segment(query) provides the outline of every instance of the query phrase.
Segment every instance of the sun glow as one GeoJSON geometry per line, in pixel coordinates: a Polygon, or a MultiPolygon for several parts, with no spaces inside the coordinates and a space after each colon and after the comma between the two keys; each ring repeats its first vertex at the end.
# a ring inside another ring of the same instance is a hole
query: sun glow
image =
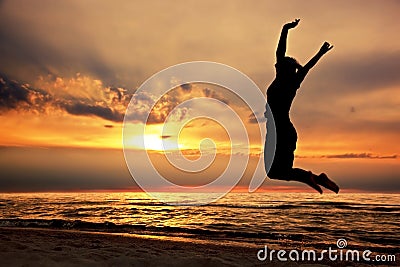
{"type": "Polygon", "coordinates": [[[140,124],[131,124],[124,126],[130,128],[127,131],[131,137],[124,140],[124,145],[131,148],[136,149],[158,151],[173,151],[183,149],[186,147],[170,134],[168,136],[164,131],[164,124],[152,124],[148,125],[140,124]]]}
{"type": "Polygon", "coordinates": [[[149,150],[161,151],[165,151],[178,150],[183,148],[184,147],[180,144],[176,142],[168,140],[162,138],[162,136],[154,134],[147,134],[143,136],[137,136],[133,137],[130,141],[130,145],[135,148],[149,150]]]}

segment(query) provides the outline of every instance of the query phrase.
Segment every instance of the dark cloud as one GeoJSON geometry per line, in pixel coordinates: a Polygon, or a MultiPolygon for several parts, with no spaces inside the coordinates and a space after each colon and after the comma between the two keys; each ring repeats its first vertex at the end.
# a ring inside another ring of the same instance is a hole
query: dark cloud
{"type": "Polygon", "coordinates": [[[207,88],[204,88],[202,89],[205,96],[206,97],[213,98],[218,100],[228,105],[229,105],[229,100],[222,95],[221,93],[211,89],[207,88]]]}
{"type": "Polygon", "coordinates": [[[30,104],[29,97],[29,91],[30,90],[25,87],[18,84],[17,82],[11,81],[5,78],[0,78],[0,109],[4,110],[5,109],[15,109],[22,102],[29,105],[30,104]]]}
{"type": "Polygon", "coordinates": [[[387,155],[389,156],[383,155],[376,155],[369,153],[344,153],[346,154],[341,154],[325,155],[321,157],[326,158],[338,158],[349,159],[354,158],[373,159],[394,159],[398,158],[398,155],[387,155]]]}
{"type": "Polygon", "coordinates": [[[180,86],[184,92],[185,91],[190,92],[190,91],[192,87],[192,85],[188,83],[184,84],[183,84],[180,86]]]}
{"type": "Polygon", "coordinates": [[[69,105],[69,104],[64,105],[64,109],[69,113],[73,115],[93,115],[110,121],[121,122],[123,121],[124,114],[119,113],[119,112],[108,107],[106,107],[95,105],[90,105],[83,103],[74,103],[69,105]]]}
{"type": "Polygon", "coordinates": [[[4,75],[0,74],[0,112],[5,112],[11,109],[19,109],[30,110],[35,109],[41,112],[46,104],[52,101],[52,96],[42,90],[33,88],[27,84],[21,84],[14,80],[10,80],[4,75]]]}
{"type": "MultiPolygon", "coordinates": [[[[21,84],[15,81],[9,79],[3,75],[0,75],[0,111],[5,112],[9,110],[29,110],[39,112],[44,112],[44,107],[49,106],[55,109],[61,109],[73,115],[88,116],[96,116],[110,121],[121,122],[123,121],[124,113],[117,110],[117,109],[110,107],[105,103],[95,104],[97,103],[87,103],[78,99],[67,99],[55,98],[48,93],[42,90],[34,88],[26,84],[21,84]]],[[[121,91],[118,91],[118,99],[122,99],[122,95],[121,91]]]]}
{"type": "Polygon", "coordinates": [[[396,154],[392,155],[378,155],[370,153],[345,153],[343,154],[333,154],[329,155],[313,156],[306,156],[296,155],[296,158],[320,158],[339,159],[396,159],[400,156],[396,154]]]}
{"type": "Polygon", "coordinates": [[[255,113],[251,113],[248,117],[248,122],[254,124],[258,124],[260,122],[266,122],[266,118],[265,118],[264,114],[255,113]]]}
{"type": "Polygon", "coordinates": [[[104,125],[105,128],[113,128],[115,126],[108,124],[104,125]]]}

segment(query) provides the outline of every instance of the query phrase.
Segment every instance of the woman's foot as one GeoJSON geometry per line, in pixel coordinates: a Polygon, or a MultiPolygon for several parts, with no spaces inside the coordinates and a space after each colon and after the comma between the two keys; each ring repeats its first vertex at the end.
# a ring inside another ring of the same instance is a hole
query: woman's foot
{"type": "Polygon", "coordinates": [[[302,181],[317,191],[321,194],[324,192],[322,190],[321,187],[317,184],[316,179],[319,177],[315,175],[311,172],[309,172],[310,174],[308,179],[304,181],[302,181]]]}
{"type": "Polygon", "coordinates": [[[315,176],[314,177],[315,181],[317,184],[322,186],[336,193],[340,192],[339,191],[339,188],[337,184],[328,178],[328,176],[324,173],[319,174],[321,175],[315,176]]]}

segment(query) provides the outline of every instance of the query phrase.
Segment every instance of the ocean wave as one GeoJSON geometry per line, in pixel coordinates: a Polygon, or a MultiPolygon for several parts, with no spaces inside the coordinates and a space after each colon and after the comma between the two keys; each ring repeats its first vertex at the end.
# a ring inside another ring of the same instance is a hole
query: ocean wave
{"type": "MultiPolygon", "coordinates": [[[[400,205],[381,206],[380,204],[367,204],[352,202],[326,201],[292,202],[294,203],[284,202],[282,200],[280,204],[271,203],[257,204],[223,203],[210,203],[201,207],[223,208],[236,209],[280,209],[284,210],[291,209],[298,209],[316,207],[321,208],[325,207],[329,208],[330,207],[338,209],[351,209],[356,210],[360,209],[365,210],[387,212],[393,212],[400,211],[400,205]]],[[[119,203],[119,205],[124,206],[132,206],[132,209],[136,209],[135,206],[142,207],[180,207],[178,206],[187,207],[198,206],[198,203],[191,203],[189,202],[185,203],[179,202],[177,206],[161,202],[153,201],[148,202],[142,201],[131,201],[124,203],[119,203]]]]}
{"type": "Polygon", "coordinates": [[[100,223],[78,220],[48,219],[20,219],[0,219],[0,227],[12,227],[35,228],[64,229],[62,230],[75,230],[96,231],[118,233],[136,233],[157,234],[161,235],[180,234],[193,235],[201,237],[226,238],[225,237],[263,239],[274,240],[289,239],[295,241],[300,241],[306,238],[304,234],[285,234],[274,232],[250,232],[233,230],[211,229],[215,226],[226,226],[226,224],[218,224],[208,225],[209,229],[163,226],[150,226],[143,224],[116,224],[112,222],[98,222],[100,223]]]}

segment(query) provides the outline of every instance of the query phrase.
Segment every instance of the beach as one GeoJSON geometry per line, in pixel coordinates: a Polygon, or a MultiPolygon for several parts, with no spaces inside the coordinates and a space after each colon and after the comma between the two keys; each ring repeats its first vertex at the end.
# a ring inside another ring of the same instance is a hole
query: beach
{"type": "Polygon", "coordinates": [[[16,228],[0,227],[0,266],[374,266],[370,264],[346,262],[335,262],[323,261],[318,263],[300,262],[258,261],[257,256],[257,249],[248,247],[220,245],[213,243],[205,243],[178,241],[173,240],[147,237],[140,237],[123,234],[116,234],[82,231],[29,228],[16,228]]]}
{"type": "Polygon", "coordinates": [[[24,228],[0,228],[0,257],[2,266],[132,266],[263,266],[257,259],[255,250],[250,248],[229,246],[221,246],[213,244],[203,244],[146,238],[142,238],[118,234],[100,233],[77,231],[42,229],[24,228]]]}

